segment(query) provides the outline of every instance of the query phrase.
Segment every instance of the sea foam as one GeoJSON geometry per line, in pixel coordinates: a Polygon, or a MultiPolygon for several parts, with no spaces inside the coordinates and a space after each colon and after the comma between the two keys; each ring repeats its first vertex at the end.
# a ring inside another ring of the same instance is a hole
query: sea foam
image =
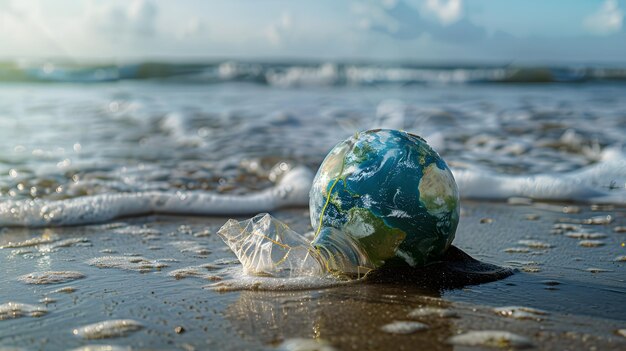
{"type": "MultiPolygon", "coordinates": [[[[304,206],[308,205],[313,172],[305,167],[296,167],[284,175],[273,187],[257,192],[244,195],[221,194],[203,191],[180,191],[176,192],[156,191],[95,195],[55,201],[37,200],[6,201],[0,204],[0,226],[24,226],[31,227],[77,225],[105,222],[119,217],[145,215],[155,213],[189,215],[222,215],[226,216],[247,215],[272,211],[280,208],[304,206]]],[[[599,162],[572,172],[525,175],[513,175],[501,174],[475,167],[453,167],[452,171],[458,184],[462,198],[475,199],[505,200],[512,197],[520,197],[543,200],[626,205],[626,156],[620,147],[611,147],[602,152],[599,162]]]]}

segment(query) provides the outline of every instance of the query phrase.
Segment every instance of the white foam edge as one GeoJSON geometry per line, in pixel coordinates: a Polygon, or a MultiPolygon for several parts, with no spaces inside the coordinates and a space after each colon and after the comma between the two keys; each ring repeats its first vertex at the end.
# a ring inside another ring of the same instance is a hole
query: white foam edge
{"type": "MultiPolygon", "coordinates": [[[[305,167],[297,167],[290,171],[273,187],[254,193],[243,195],[219,194],[201,191],[162,192],[158,191],[94,195],[56,201],[32,200],[6,201],[0,204],[0,226],[16,226],[35,227],[91,224],[105,222],[119,217],[144,215],[157,213],[164,214],[230,216],[254,214],[273,211],[279,208],[305,206],[309,203],[309,193],[313,178],[313,172],[305,167]]],[[[499,174],[476,167],[452,169],[462,198],[475,199],[504,200],[513,197],[524,197],[538,200],[567,201],[624,205],[626,201],[626,157],[620,147],[611,147],[604,150],[600,162],[569,173],[550,173],[530,175],[511,175],[499,174]],[[617,189],[609,189],[608,184],[615,184],[617,189]]]]}

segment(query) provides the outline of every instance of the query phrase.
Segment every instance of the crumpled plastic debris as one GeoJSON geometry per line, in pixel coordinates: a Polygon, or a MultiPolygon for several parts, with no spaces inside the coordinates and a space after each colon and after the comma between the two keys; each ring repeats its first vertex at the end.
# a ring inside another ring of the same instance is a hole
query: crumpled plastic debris
{"type": "Polygon", "coordinates": [[[217,233],[231,249],[242,264],[244,273],[251,275],[286,278],[291,277],[332,275],[347,279],[361,278],[375,267],[358,243],[335,228],[323,228],[312,243],[303,235],[292,230],[284,223],[267,214],[260,214],[252,218],[244,221],[229,220],[217,233]]]}

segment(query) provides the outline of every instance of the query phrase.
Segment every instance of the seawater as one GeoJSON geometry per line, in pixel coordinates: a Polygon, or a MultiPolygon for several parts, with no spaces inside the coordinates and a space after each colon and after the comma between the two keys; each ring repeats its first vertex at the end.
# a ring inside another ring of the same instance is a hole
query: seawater
{"type": "MultiPolygon", "coordinates": [[[[195,214],[213,213],[193,208],[214,194],[247,195],[271,188],[280,175],[300,165],[314,172],[332,146],[360,130],[376,128],[402,129],[424,136],[452,167],[464,198],[503,199],[516,196],[568,201],[626,203],[626,159],[622,145],[626,127],[626,85],[620,79],[620,69],[597,68],[545,69],[554,79],[543,81],[488,79],[444,79],[448,76],[471,77],[488,72],[508,76],[528,71],[510,68],[427,68],[332,65],[261,65],[228,62],[219,65],[199,66],[170,65],[170,72],[119,76],[115,79],[75,79],[77,72],[88,72],[87,68],[51,68],[56,76],[21,79],[3,79],[0,85],[0,198],[2,223],[12,225],[67,224],[108,220],[114,207],[123,215],[149,213],[162,196],[179,198],[180,205],[170,206],[167,212],[195,214]],[[357,82],[344,78],[375,70],[383,78],[357,82]],[[82,205],[94,219],[78,221],[70,213],[82,205]],[[414,76],[419,71],[431,80],[391,79],[414,76]],[[115,206],[101,199],[120,194],[115,206]],[[57,200],[56,212],[46,205],[57,200]],[[206,194],[202,199],[192,198],[194,194],[206,194]]],[[[31,76],[37,72],[23,67],[18,70],[31,76]]],[[[304,197],[288,205],[307,205],[304,197]]],[[[274,209],[260,207],[249,212],[274,209]]]]}

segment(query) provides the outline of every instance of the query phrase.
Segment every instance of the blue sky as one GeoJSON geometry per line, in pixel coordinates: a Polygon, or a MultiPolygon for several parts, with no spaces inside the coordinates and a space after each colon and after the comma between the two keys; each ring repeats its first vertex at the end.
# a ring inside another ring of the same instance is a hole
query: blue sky
{"type": "Polygon", "coordinates": [[[375,0],[319,0],[311,1],[245,0],[106,0],[0,0],[0,58],[7,59],[56,57],[78,60],[96,59],[118,61],[152,59],[187,60],[211,58],[278,59],[282,58],[321,59],[402,60],[425,62],[575,62],[586,63],[609,62],[623,63],[626,59],[626,29],[624,25],[625,0],[375,0]]]}

